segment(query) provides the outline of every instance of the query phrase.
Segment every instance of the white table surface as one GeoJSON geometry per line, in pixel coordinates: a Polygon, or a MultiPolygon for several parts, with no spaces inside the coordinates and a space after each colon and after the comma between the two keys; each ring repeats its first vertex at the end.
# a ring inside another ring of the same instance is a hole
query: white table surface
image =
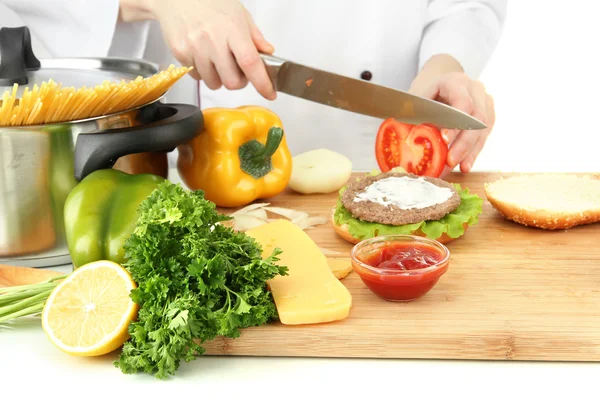
{"type": "MultiPolygon", "coordinates": [[[[331,401],[352,400],[377,394],[391,396],[395,399],[424,400],[443,398],[447,400],[534,400],[575,397],[581,395],[584,400],[598,394],[594,384],[600,373],[600,365],[591,363],[512,362],[356,359],[220,357],[199,357],[196,361],[182,364],[175,377],[162,382],[148,375],[125,375],[112,365],[117,353],[97,358],[81,358],[68,356],[57,349],[48,341],[37,319],[31,318],[8,325],[0,325],[0,402],[20,389],[32,400],[34,396],[47,396],[64,389],[59,396],[64,400],[101,400],[112,398],[141,401],[162,399],[167,397],[212,398],[226,401],[241,398],[245,400],[302,400],[306,398],[331,401]]],[[[587,167],[573,158],[570,165],[573,171],[583,170],[587,167]]],[[[534,170],[553,170],[533,159],[532,164],[539,163],[534,170]]],[[[70,272],[70,265],[52,269],[70,272]]],[[[178,181],[177,176],[171,173],[170,180],[178,181]]]]}

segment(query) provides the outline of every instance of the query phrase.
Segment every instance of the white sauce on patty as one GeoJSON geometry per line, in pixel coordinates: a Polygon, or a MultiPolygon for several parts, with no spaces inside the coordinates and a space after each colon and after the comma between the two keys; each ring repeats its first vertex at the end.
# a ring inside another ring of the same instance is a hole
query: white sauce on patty
{"type": "Polygon", "coordinates": [[[453,193],[449,188],[439,187],[427,181],[422,177],[416,178],[406,177],[408,176],[396,177],[392,176],[377,181],[366,187],[364,191],[355,195],[354,202],[361,202],[370,201],[385,206],[393,205],[403,210],[414,209],[421,209],[444,203],[451,198],[453,193]]]}

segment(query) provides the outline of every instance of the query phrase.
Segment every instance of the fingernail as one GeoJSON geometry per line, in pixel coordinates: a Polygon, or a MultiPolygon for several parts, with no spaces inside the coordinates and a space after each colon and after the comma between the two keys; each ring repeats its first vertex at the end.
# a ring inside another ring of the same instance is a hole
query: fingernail
{"type": "Polygon", "coordinates": [[[446,144],[447,146],[449,143],[449,139],[447,134],[448,130],[444,129],[441,134],[443,140],[446,144]]]}
{"type": "Polygon", "coordinates": [[[456,138],[458,134],[458,130],[448,129],[444,129],[444,131],[442,133],[442,137],[446,144],[446,145],[450,145],[451,142],[456,138]]]}
{"type": "Polygon", "coordinates": [[[447,160],[448,165],[453,169],[456,167],[457,163],[455,163],[455,159],[453,154],[449,154],[447,160]]]}

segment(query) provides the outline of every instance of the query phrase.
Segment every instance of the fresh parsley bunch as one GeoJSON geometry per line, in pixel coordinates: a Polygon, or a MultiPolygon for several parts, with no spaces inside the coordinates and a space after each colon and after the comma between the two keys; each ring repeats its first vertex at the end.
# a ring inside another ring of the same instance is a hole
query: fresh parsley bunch
{"type": "Polygon", "coordinates": [[[130,295],[140,307],[137,320],[131,323],[129,330],[131,337],[125,344],[115,365],[125,373],[145,372],[162,379],[174,374],[182,360],[189,361],[204,353],[201,343],[220,335],[231,338],[240,337],[240,328],[264,324],[277,318],[277,311],[271,294],[265,282],[277,275],[287,275],[287,268],[276,264],[280,250],[275,250],[271,256],[264,260],[261,247],[252,237],[218,223],[231,219],[216,210],[215,204],[205,199],[202,191],[186,191],[181,186],[165,181],[140,205],[137,226],[125,244],[126,266],[138,286],[130,295]]]}

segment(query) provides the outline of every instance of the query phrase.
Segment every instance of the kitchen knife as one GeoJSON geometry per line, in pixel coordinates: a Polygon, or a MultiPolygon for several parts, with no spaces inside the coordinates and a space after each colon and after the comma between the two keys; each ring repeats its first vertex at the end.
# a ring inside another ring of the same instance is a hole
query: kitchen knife
{"type": "Polygon", "coordinates": [[[439,128],[470,130],[483,129],[487,127],[484,123],[461,111],[442,103],[417,96],[403,91],[397,90],[306,66],[268,54],[260,54],[263,60],[276,91],[325,105],[361,114],[383,119],[391,117],[403,122],[413,124],[431,124],[439,128]]]}

